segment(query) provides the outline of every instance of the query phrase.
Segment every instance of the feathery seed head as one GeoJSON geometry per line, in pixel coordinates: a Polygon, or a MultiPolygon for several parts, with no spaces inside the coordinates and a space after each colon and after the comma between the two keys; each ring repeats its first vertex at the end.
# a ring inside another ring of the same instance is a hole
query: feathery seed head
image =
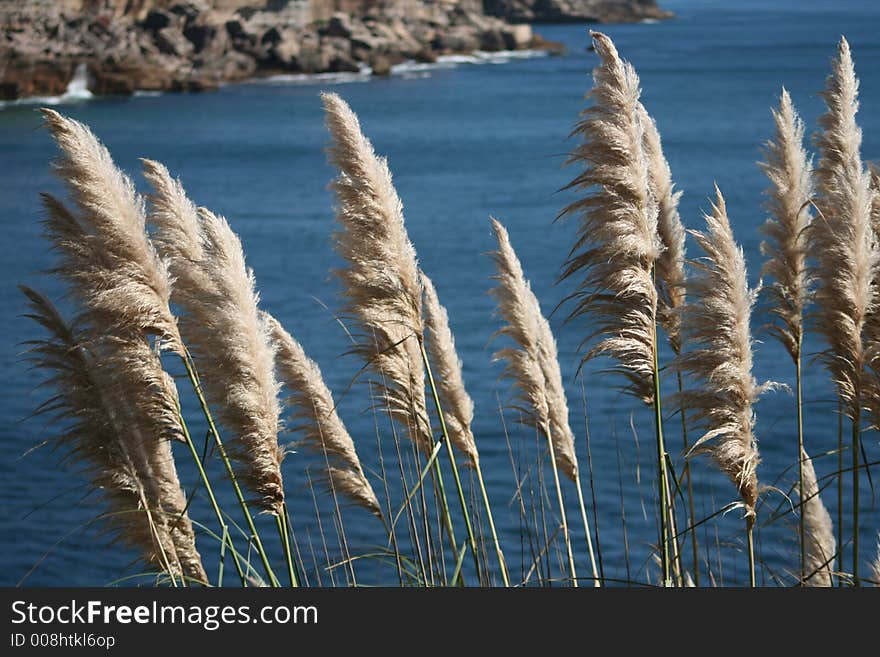
{"type": "Polygon", "coordinates": [[[765,144],[766,161],[758,164],[770,181],[767,206],[770,215],[761,230],[768,239],[761,244],[761,250],[768,258],[761,273],[772,277],[774,284],[766,289],[772,304],[771,311],[779,320],[769,327],[783,344],[793,360],[799,359],[803,332],[803,315],[810,293],[811,276],[807,267],[808,231],[812,218],[809,206],[813,196],[812,161],[803,146],[804,126],[793,105],[788,91],[783,88],[778,110],[772,110],[776,131],[775,137],[765,144]]]}
{"type": "Polygon", "coordinates": [[[645,115],[639,102],[640,92],[638,78],[632,66],[620,59],[612,41],[605,34],[590,32],[601,63],[593,72],[594,86],[589,95],[593,102],[573,131],[581,140],[567,162],[581,164],[585,169],[566,187],[583,191],[583,197],[564,208],[562,215],[579,217],[578,238],[563,269],[562,278],[579,277],[578,286],[572,297],[576,303],[569,317],[589,317],[595,329],[585,342],[602,337],[583,358],[583,362],[598,355],[610,355],[620,363],[619,371],[630,381],[630,390],[647,403],[653,403],[654,330],[658,299],[653,277],[654,266],[662,248],[658,234],[658,207],[651,187],[645,148],[645,115]]]}
{"type": "Polygon", "coordinates": [[[337,196],[336,218],[340,228],[334,235],[334,248],[347,262],[347,266],[334,272],[341,281],[346,311],[359,323],[361,330],[357,351],[373,370],[377,378],[372,384],[378,389],[392,416],[406,428],[411,439],[424,450],[431,449],[431,431],[425,400],[424,370],[420,342],[423,336],[422,315],[422,293],[415,251],[406,232],[401,202],[395,190],[386,160],[376,155],[370,142],[361,131],[359,121],[348,105],[337,95],[324,93],[322,97],[326,113],[326,123],[332,139],[328,152],[329,160],[340,172],[330,186],[337,196]]]}
{"type": "Polygon", "coordinates": [[[682,324],[685,341],[690,347],[676,361],[676,366],[692,377],[695,387],[682,395],[683,407],[693,412],[692,417],[702,424],[704,433],[694,446],[699,451],[708,453],[737,487],[746,510],[746,517],[753,522],[758,494],[757,467],[760,461],[754,430],[755,420],[753,404],[771,384],[758,385],[752,373],[752,342],[750,330],[750,318],[757,291],[749,289],[743,252],[733,239],[724,199],[716,186],[716,198],[711,214],[706,214],[707,232],[689,231],[707,256],[691,263],[693,274],[687,282],[688,301],[684,307],[682,324]]]}
{"type": "MultiPolygon", "coordinates": [[[[104,320],[119,330],[134,331],[159,336],[167,348],[181,353],[182,345],[175,319],[169,310],[170,280],[166,267],[151,243],[145,229],[144,205],[130,180],[115,165],[109,152],[86,126],[49,109],[43,109],[46,125],[63,153],[55,162],[56,173],[65,183],[79,211],[77,216],[68,213],[63,231],[57,233],[55,226],[49,225],[50,237],[66,259],[77,259],[79,246],[86,243],[92,252],[101,251],[102,258],[92,261],[64,262],[58,272],[69,266],[78,267],[80,276],[71,280],[74,292],[92,312],[101,314],[104,320]]],[[[60,202],[45,196],[50,214],[49,221],[59,223],[60,202]]]]}
{"type": "Polygon", "coordinates": [[[293,418],[301,423],[294,428],[301,432],[302,437],[301,444],[325,459],[327,480],[334,494],[345,496],[381,518],[381,508],[372,487],[364,473],[352,439],[337,412],[331,392],[325,383],[318,365],[306,355],[301,345],[283,327],[274,317],[265,312],[261,314],[268,327],[277,350],[276,361],[279,374],[289,393],[285,404],[293,409],[293,418]]]}
{"type": "Polygon", "coordinates": [[[680,315],[679,310],[685,301],[685,232],[678,209],[681,192],[675,191],[670,167],[664,155],[659,131],[655,121],[640,102],[638,108],[644,131],[644,151],[647,162],[650,192],[657,205],[657,230],[660,243],[659,253],[654,263],[656,287],[659,293],[657,315],[658,321],[667,333],[671,345],[677,354],[680,350],[680,315]]]}
{"type": "Polygon", "coordinates": [[[804,581],[807,586],[824,587],[832,586],[833,561],[837,548],[830,514],[819,496],[819,488],[813,461],[806,452],[802,450],[801,457],[803,462],[804,498],[801,502],[806,532],[805,541],[805,574],[808,578],[804,581]]]}
{"type": "Polygon", "coordinates": [[[496,266],[496,274],[492,277],[498,284],[490,291],[497,303],[497,313],[505,320],[505,324],[496,334],[509,337],[516,346],[502,349],[494,354],[493,359],[506,361],[502,376],[511,380],[516,387],[521,405],[517,407],[522,413],[526,423],[541,430],[553,443],[557,466],[573,481],[577,476],[578,466],[574,448],[574,436],[568,423],[568,409],[558,362],[556,343],[548,322],[541,312],[540,305],[523,273],[519,260],[511,245],[507,231],[500,222],[491,218],[492,228],[498,243],[498,250],[491,254],[496,266]]]}
{"type": "Polygon", "coordinates": [[[181,310],[181,330],[198,369],[208,401],[219,409],[218,418],[232,434],[227,443],[240,482],[256,496],[255,502],[264,513],[280,514],[284,499],[281,465],[286,452],[278,443],[280,421],[279,386],[275,377],[275,355],[268,328],[261,320],[255,277],[247,265],[240,240],[225,219],[204,208],[198,208],[188,199],[180,182],[172,178],[165,167],[158,163],[144,160],[145,175],[153,187],[150,222],[156,229],[156,244],[175,276],[171,298],[181,310]]]}
{"type": "Polygon", "coordinates": [[[424,293],[423,307],[426,332],[426,346],[431,359],[433,373],[438,391],[450,440],[467,458],[470,465],[475,465],[479,458],[471,426],[474,415],[474,403],[465,388],[462,373],[462,363],[457,354],[453,335],[450,328],[446,308],[440,304],[434,285],[428,276],[421,272],[421,282],[424,293]]]}
{"type": "Polygon", "coordinates": [[[860,417],[862,403],[869,403],[875,416],[880,416],[876,401],[866,399],[865,369],[873,358],[866,338],[880,334],[880,318],[875,310],[880,253],[871,220],[873,196],[870,189],[870,176],[865,170],[860,154],[861,132],[856,122],[858,106],[858,84],[848,44],[842,38],[823,95],[828,110],[818,120],[823,131],[814,138],[821,154],[816,172],[817,220],[812,222],[809,232],[811,250],[815,255],[816,302],[818,307],[816,326],[829,345],[824,357],[850,418],[860,417]]]}

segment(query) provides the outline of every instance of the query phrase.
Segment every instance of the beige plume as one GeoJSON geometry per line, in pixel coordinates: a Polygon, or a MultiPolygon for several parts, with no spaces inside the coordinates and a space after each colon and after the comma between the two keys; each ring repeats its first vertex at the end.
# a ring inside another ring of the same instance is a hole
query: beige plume
{"type": "Polygon", "coordinates": [[[325,459],[328,480],[334,493],[346,496],[375,515],[381,517],[381,508],[371,485],[365,475],[353,441],[337,412],[331,392],[325,383],[318,365],[306,355],[301,345],[283,327],[276,319],[267,313],[263,313],[277,351],[276,362],[280,378],[290,394],[285,402],[293,409],[293,418],[302,422],[296,428],[303,437],[300,443],[325,459]]]}
{"type": "Polygon", "coordinates": [[[325,93],[322,97],[326,113],[326,124],[332,139],[328,152],[330,161],[340,172],[331,185],[337,198],[336,218],[340,228],[335,234],[335,250],[348,264],[335,272],[341,282],[346,312],[356,319],[361,329],[357,351],[380,378],[373,384],[382,391],[382,396],[392,416],[406,428],[411,439],[425,451],[431,448],[431,431],[425,401],[424,369],[420,344],[423,335],[422,314],[422,293],[415,250],[406,232],[401,202],[394,188],[386,160],[376,155],[370,142],[362,133],[358,119],[349,106],[337,95],[325,93]]]}
{"type": "Polygon", "coordinates": [[[783,88],[778,111],[772,110],[776,131],[775,138],[765,144],[766,161],[759,164],[772,185],[767,192],[769,199],[767,205],[770,215],[761,230],[769,239],[761,244],[761,250],[768,258],[761,273],[773,278],[774,284],[766,290],[771,299],[771,311],[779,321],[770,327],[795,361],[799,358],[803,333],[803,314],[809,296],[810,274],[807,268],[807,232],[812,219],[809,204],[813,196],[812,163],[803,146],[804,126],[793,105],[788,91],[783,88]]]}
{"type": "Polygon", "coordinates": [[[471,427],[474,415],[474,403],[465,388],[462,373],[462,363],[458,356],[453,335],[449,326],[447,310],[440,303],[434,285],[428,276],[422,272],[421,281],[424,292],[424,302],[423,307],[425,326],[427,330],[426,347],[431,359],[439,397],[442,403],[444,418],[450,439],[457,449],[465,455],[472,466],[480,459],[471,427]]]}
{"type": "Polygon", "coordinates": [[[679,353],[681,349],[680,336],[680,309],[685,302],[685,238],[686,232],[682,223],[678,207],[682,192],[675,191],[670,167],[663,153],[661,137],[655,121],[639,103],[641,121],[644,131],[644,151],[647,162],[650,191],[657,205],[657,228],[661,249],[654,263],[656,278],[656,285],[659,295],[658,299],[657,320],[666,332],[674,352],[679,353]]]}
{"type": "MultiPolygon", "coordinates": [[[[147,236],[143,201],[137,194],[132,183],[115,165],[108,151],[85,125],[62,116],[53,110],[43,109],[46,125],[63,153],[55,163],[56,173],[66,184],[75,203],[80,211],[77,217],[80,233],[76,238],[100,245],[101,260],[93,263],[81,261],[76,271],[59,271],[71,282],[73,290],[94,315],[100,315],[102,321],[119,330],[136,331],[161,337],[165,347],[180,353],[182,346],[175,319],[169,310],[170,282],[167,270],[147,236]],[[82,276],[89,280],[81,281],[75,276],[82,276]]],[[[75,249],[76,245],[69,244],[68,249],[75,249]]]]}
{"type": "Polygon", "coordinates": [[[858,421],[864,400],[863,379],[868,356],[865,343],[866,319],[875,306],[875,285],[880,257],[871,224],[872,198],[869,175],[864,169],[860,154],[861,131],[856,122],[858,103],[858,85],[848,43],[842,37],[823,96],[828,109],[819,121],[823,131],[815,138],[821,157],[816,171],[818,219],[810,224],[811,251],[815,256],[816,302],[819,307],[816,326],[829,344],[825,359],[850,418],[858,421]]]}
{"type": "Polygon", "coordinates": [[[496,268],[494,279],[498,284],[490,291],[497,302],[497,312],[506,322],[497,334],[509,337],[516,346],[502,349],[494,354],[494,359],[505,361],[504,375],[517,387],[521,403],[518,407],[528,424],[538,428],[553,441],[556,462],[560,470],[573,480],[578,476],[578,465],[574,450],[574,438],[568,423],[568,410],[556,353],[556,344],[548,323],[541,312],[539,303],[524,275],[520,262],[510,243],[508,234],[502,223],[492,218],[492,228],[498,243],[498,250],[492,253],[496,268]]]}
{"type": "Polygon", "coordinates": [[[194,581],[206,583],[207,579],[196,545],[191,522],[181,501],[185,499],[176,475],[169,441],[132,405],[131,388],[137,386],[140,398],[161,399],[161,395],[146,394],[138,377],[116,369],[118,358],[129,351],[134,343],[86,335],[92,322],[67,323],[47,298],[28,288],[21,287],[28,299],[31,312],[28,316],[46,329],[50,337],[29,342],[29,355],[35,366],[51,374],[46,382],[56,393],[40,412],[52,414],[53,421],[64,422],[65,429],[56,439],[57,444],[68,451],[68,460],[85,464],[93,488],[100,491],[109,509],[107,521],[120,541],[138,550],[145,562],[158,566],[177,579],[182,575],[194,581]]]}
{"type": "Polygon", "coordinates": [[[806,554],[805,571],[807,578],[804,583],[806,586],[828,587],[832,586],[832,569],[837,547],[831,517],[820,497],[818,483],[812,459],[803,450],[804,495],[801,512],[803,513],[805,522],[805,550],[806,554]]]}
{"type": "Polygon", "coordinates": [[[261,319],[255,277],[247,265],[240,240],[225,219],[204,208],[196,208],[188,198],[180,182],[173,179],[165,167],[157,162],[143,160],[145,176],[153,187],[152,208],[149,219],[156,228],[155,242],[175,277],[171,299],[183,311],[180,320],[181,331],[196,364],[208,401],[219,410],[218,419],[233,434],[227,444],[235,465],[236,475],[245,487],[257,496],[254,501],[263,512],[280,514],[284,500],[281,466],[285,453],[278,443],[280,424],[279,386],[275,377],[275,354],[268,328],[261,319]]]}
{"type": "Polygon", "coordinates": [[[611,39],[602,33],[592,32],[593,45],[602,62],[593,72],[594,85],[589,95],[593,102],[573,131],[582,141],[572,153],[568,162],[583,165],[585,170],[567,186],[584,192],[584,197],[564,208],[562,216],[573,215],[579,217],[578,238],[564,267],[562,278],[579,277],[577,289],[572,296],[576,303],[570,317],[586,317],[595,328],[586,341],[602,336],[583,359],[606,354],[618,360],[621,372],[630,382],[629,390],[647,403],[652,403],[657,297],[652,272],[661,247],[658,236],[657,207],[651,192],[644,143],[645,133],[638,77],[632,66],[621,60],[611,39]]]}
{"type": "Polygon", "coordinates": [[[693,272],[687,283],[688,303],[684,306],[682,325],[684,338],[689,347],[677,360],[677,365],[692,377],[695,387],[683,394],[684,407],[693,411],[692,417],[703,425],[704,433],[693,447],[708,453],[736,486],[742,498],[748,521],[754,522],[758,490],[756,470],[760,460],[754,429],[755,421],[753,404],[769,384],[759,387],[752,373],[752,342],[749,319],[757,291],[749,289],[743,252],[733,239],[723,196],[716,187],[717,199],[712,208],[712,213],[705,216],[708,232],[689,231],[707,256],[691,262],[693,272]]]}

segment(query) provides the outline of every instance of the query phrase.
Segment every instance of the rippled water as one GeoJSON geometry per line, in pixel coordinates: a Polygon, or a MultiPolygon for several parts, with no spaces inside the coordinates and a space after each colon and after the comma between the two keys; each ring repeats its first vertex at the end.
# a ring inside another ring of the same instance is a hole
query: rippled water
{"type": "MultiPolygon", "coordinates": [[[[332,88],[350,101],[379,152],[388,155],[419,257],[448,309],[477,413],[474,427],[510,568],[517,574],[529,551],[512,498],[515,482],[497,402],[510,394],[491,358],[490,337],[498,325],[488,295],[492,241],[487,218],[490,213],[503,221],[548,314],[572,287],[554,283],[572,241],[574,226],[552,221],[571,196],[557,192],[574,174],[563,168],[568,133],[582,106],[595,56],[586,51],[585,25],[541,26],[540,33],[570,46],[564,57],[498,58],[406,70],[386,79],[273,80],[230,86],[212,94],[103,98],[63,105],[61,110],[88,123],[110,148],[121,167],[136,175],[140,156],[164,160],[197,202],[225,215],[240,234],[267,308],[280,318],[321,365],[365,461],[374,473],[377,467],[376,429],[364,385],[348,386],[361,364],[345,353],[350,343],[332,315],[338,306],[336,285],[328,271],[339,264],[329,240],[333,219],[319,91],[332,88]]],[[[676,182],[685,192],[681,208],[687,226],[698,229],[714,181],[725,192],[736,235],[746,251],[753,283],[758,277],[762,191],[766,184],[755,164],[772,127],[769,110],[785,84],[812,130],[822,106],[819,96],[840,33],[850,38],[862,84],[864,157],[880,158],[880,49],[876,29],[880,8],[874,2],[757,2],[720,3],[679,1],[664,3],[679,13],[676,21],[605,28],[641,74],[645,102],[658,121],[676,182]]],[[[32,105],[0,109],[0,211],[5,237],[0,267],[0,362],[6,373],[0,388],[0,474],[3,482],[0,527],[2,583],[102,585],[139,572],[128,549],[108,545],[92,520],[102,511],[96,495],[87,495],[83,479],[63,468],[49,448],[26,453],[49,435],[39,419],[24,419],[43,396],[35,387],[39,379],[21,359],[21,342],[34,335],[15,285],[24,282],[57,294],[57,283],[36,273],[53,261],[39,235],[39,190],[60,191],[48,168],[54,150],[32,105]]],[[[603,559],[607,577],[645,580],[650,543],[657,538],[652,508],[651,416],[616,389],[620,381],[601,373],[599,362],[584,372],[603,559]]],[[[761,480],[785,492],[793,481],[796,443],[792,398],[784,392],[768,395],[757,408],[762,455],[761,480]]],[[[324,550],[305,473],[311,459],[295,452],[284,462],[287,490],[303,555],[315,584],[312,550],[321,563],[324,550]]],[[[702,525],[699,537],[718,582],[743,583],[745,575],[740,518],[733,512],[702,525]]],[[[833,393],[823,368],[811,362],[805,369],[807,447],[816,456],[834,448],[838,434],[833,393]]],[[[586,464],[584,398],[575,374],[584,326],[563,323],[564,309],[553,316],[581,462],[586,464]]],[[[767,583],[796,564],[792,525],[787,519],[761,529],[757,545],[767,583]]],[[[706,516],[734,499],[734,489],[701,458],[694,465],[698,515],[706,516]]],[[[366,554],[382,543],[382,526],[358,509],[343,509],[350,552],[366,554]]],[[[792,383],[791,368],[778,345],[769,339],[756,345],[756,375],[792,383]]],[[[522,471],[529,466],[535,437],[506,414],[507,428],[522,471]]],[[[880,520],[869,491],[863,501],[863,544],[867,560],[880,520]]],[[[357,566],[361,583],[397,582],[394,570],[366,559],[357,566]]],[[[325,507],[321,518],[332,560],[339,554],[331,515],[325,507]]],[[[211,572],[216,572],[216,543],[204,536],[200,542],[211,572]]],[[[761,516],[786,503],[780,493],[769,491],[761,516]]],[[[193,503],[193,516],[213,527],[204,499],[193,503]]],[[[679,450],[678,417],[667,421],[668,441],[679,450]]],[[[836,457],[816,459],[820,477],[836,468],[836,457]]],[[[868,433],[865,444],[874,461],[879,456],[876,433],[868,433]]],[[[385,456],[393,449],[386,422],[379,422],[385,456]]],[[[575,532],[580,572],[588,572],[579,532],[575,532]]],[[[836,483],[822,494],[832,511],[836,510],[836,483]]],[[[199,427],[192,399],[185,398],[186,410],[199,427]]],[[[181,451],[182,478],[194,481],[181,451]]],[[[574,491],[567,489],[575,528],[574,491]]]]}

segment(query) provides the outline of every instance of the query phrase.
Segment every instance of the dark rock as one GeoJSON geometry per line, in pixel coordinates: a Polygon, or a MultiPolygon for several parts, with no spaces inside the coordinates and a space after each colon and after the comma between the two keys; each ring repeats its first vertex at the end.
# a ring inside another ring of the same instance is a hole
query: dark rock
{"type": "Polygon", "coordinates": [[[168,27],[171,23],[171,17],[167,13],[160,11],[154,10],[149,12],[145,18],[139,25],[144,29],[152,32],[156,32],[168,27]]]}
{"type": "Polygon", "coordinates": [[[195,52],[198,53],[205,49],[217,34],[217,30],[214,26],[199,24],[191,24],[184,28],[183,34],[193,45],[195,52]]]}
{"type": "Polygon", "coordinates": [[[157,31],[153,41],[160,52],[167,55],[171,55],[179,57],[185,57],[191,54],[194,50],[194,45],[180,32],[171,28],[166,27],[157,31]]]}
{"type": "Polygon", "coordinates": [[[479,49],[480,45],[480,37],[471,30],[465,27],[460,26],[456,26],[443,33],[438,35],[431,43],[431,47],[438,52],[444,52],[459,53],[470,52],[479,49]]]}
{"type": "Polygon", "coordinates": [[[188,24],[196,20],[201,11],[198,6],[190,2],[174,4],[169,10],[170,12],[183,18],[186,22],[188,24]]]}
{"type": "Polygon", "coordinates": [[[73,76],[76,64],[72,61],[59,60],[34,62],[28,60],[20,59],[7,62],[0,85],[0,100],[12,100],[23,97],[43,95],[48,96],[58,96],[63,94],[73,76]]]}
{"type": "Polygon", "coordinates": [[[297,70],[306,73],[316,73],[330,70],[330,64],[331,50],[303,46],[297,60],[297,70]]]}
{"type": "MultiPolygon", "coordinates": [[[[272,28],[273,33],[268,39],[265,34],[259,47],[253,51],[258,69],[265,71],[297,71],[300,67],[298,57],[301,51],[301,45],[296,33],[290,30],[278,30],[272,28]]],[[[317,40],[314,46],[317,47],[317,40]]]]}
{"type": "Polygon", "coordinates": [[[360,66],[349,56],[339,54],[330,57],[330,72],[352,72],[356,73],[360,71],[360,66]]]}
{"type": "Polygon", "coordinates": [[[347,38],[351,37],[353,31],[351,21],[348,15],[341,13],[336,13],[331,17],[326,26],[321,32],[324,36],[341,37],[347,38]]]}
{"type": "Polygon", "coordinates": [[[276,27],[272,27],[263,34],[259,42],[264,45],[274,45],[281,42],[282,38],[280,30],[276,27]]]}
{"type": "Polygon", "coordinates": [[[222,81],[238,81],[247,79],[253,76],[257,69],[257,61],[252,57],[243,53],[233,51],[228,53],[222,58],[215,60],[218,73],[218,78],[222,81]]]}
{"type": "Polygon", "coordinates": [[[454,2],[377,2],[361,0],[333,5],[344,8],[360,7],[364,10],[334,14],[324,23],[308,23],[289,0],[240,0],[245,6],[237,7],[238,2],[211,0],[88,0],[87,4],[100,10],[87,10],[66,18],[60,11],[67,4],[33,0],[16,3],[0,1],[0,98],[63,94],[78,62],[88,63],[93,93],[127,94],[139,89],[193,91],[211,89],[223,82],[276,71],[325,72],[355,71],[370,63],[375,75],[388,74],[394,64],[410,59],[432,63],[440,53],[470,53],[477,49],[498,50],[532,47],[562,53],[563,46],[534,37],[528,24],[512,25],[483,13],[482,5],[498,7],[504,16],[539,17],[594,17],[600,20],[650,18],[662,13],[653,0],[458,0],[454,2]]]}
{"type": "Polygon", "coordinates": [[[239,20],[230,20],[225,23],[227,34],[238,50],[239,46],[252,45],[256,43],[256,35],[250,32],[245,28],[245,24],[239,20]]]}
{"type": "Polygon", "coordinates": [[[490,30],[483,32],[480,36],[480,49],[485,51],[492,52],[503,50],[506,48],[506,45],[504,37],[500,30],[490,30]]]}
{"type": "Polygon", "coordinates": [[[646,19],[658,19],[669,18],[672,14],[659,8],[654,0],[482,0],[486,14],[503,18],[513,23],[610,22],[635,22],[646,19]]]}
{"type": "Polygon", "coordinates": [[[544,39],[540,34],[534,34],[528,46],[530,49],[547,51],[552,56],[560,56],[565,54],[567,49],[564,43],[544,39]]]}
{"type": "Polygon", "coordinates": [[[413,59],[420,63],[435,63],[438,56],[436,52],[429,48],[423,48],[414,55],[413,59]]]}

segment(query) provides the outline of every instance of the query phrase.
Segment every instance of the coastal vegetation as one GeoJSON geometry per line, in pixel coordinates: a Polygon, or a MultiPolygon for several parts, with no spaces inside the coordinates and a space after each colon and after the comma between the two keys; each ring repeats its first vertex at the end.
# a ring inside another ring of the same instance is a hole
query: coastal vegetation
{"type": "Polygon", "coordinates": [[[826,106],[814,139],[816,163],[805,145],[805,126],[785,88],[769,118],[763,170],[769,182],[762,264],[765,287],[749,287],[745,257],[734,234],[722,190],[715,188],[703,230],[684,230],[672,171],[663,153],[660,128],[641,99],[640,78],[607,35],[591,32],[597,63],[585,110],[574,121],[569,204],[558,213],[578,227],[576,241],[559,261],[560,284],[568,291],[560,310],[582,334],[580,365],[600,361],[610,368],[583,386],[617,386],[649,411],[657,533],[650,566],[622,581],[606,576],[590,458],[579,460],[554,332],[502,220],[488,218],[498,248],[490,254],[496,273],[486,284],[497,306],[495,354],[511,390],[499,416],[509,443],[534,435],[538,459],[515,473],[507,491],[522,522],[518,545],[498,532],[491,502],[499,483],[484,476],[473,418],[496,410],[477,406],[468,392],[444,301],[418,260],[388,161],[376,153],[352,108],[337,94],[323,94],[337,227],[329,238],[342,263],[334,272],[342,291],[338,315],[362,364],[346,391],[332,391],[294,334],[260,300],[257,281],[230,221],[190,200],[182,183],[161,163],[143,159],[143,175],[152,191],[144,198],[87,126],[46,108],[45,125],[61,151],[54,169],[69,191],[67,200],[44,194],[46,238],[57,256],[53,273],[68,291],[60,307],[40,292],[22,287],[38,337],[28,343],[28,354],[52,393],[36,412],[50,420],[51,440],[102,495],[102,522],[146,565],[148,582],[174,586],[311,586],[305,553],[314,549],[290,512],[283,470],[298,464],[279,436],[290,430],[322,466],[311,492],[329,500],[333,515],[318,541],[338,540],[338,557],[318,567],[330,582],[354,586],[395,581],[402,586],[695,586],[719,584],[701,528],[690,474],[710,462],[730,480],[730,502],[717,511],[742,517],[740,553],[751,587],[763,582],[802,586],[880,586],[880,555],[858,540],[873,519],[860,513],[874,464],[865,455],[863,436],[880,424],[880,175],[861,158],[857,79],[850,45],[842,37],[822,96],[826,106]],[[780,340],[796,382],[790,410],[798,429],[786,446],[796,478],[789,495],[761,479],[756,400],[781,386],[755,380],[753,337],[760,331],[780,340]],[[833,470],[818,473],[801,391],[804,335],[812,330],[824,341],[823,361],[839,402],[841,425],[833,470]],[[793,518],[797,543],[786,573],[766,573],[759,538],[762,524],[793,518]],[[349,434],[333,394],[360,394],[375,417],[376,443],[349,434]],[[353,554],[345,537],[346,515],[372,514],[377,550],[353,554]],[[772,306],[772,326],[753,327],[752,306],[763,297],[772,306]],[[388,580],[366,583],[357,574],[364,559],[380,563],[388,580]],[[850,493],[829,510],[821,494],[846,479],[850,493]],[[211,508],[212,526],[196,524],[189,516],[194,504],[211,508]],[[199,483],[186,491],[177,468],[195,468],[199,483]],[[360,455],[376,449],[380,471],[365,469],[360,455]],[[220,571],[208,573],[201,556],[217,552],[220,571]],[[198,421],[209,428],[204,442],[190,430],[198,421]],[[766,501],[773,496],[785,498],[775,511],[766,501]]]}

